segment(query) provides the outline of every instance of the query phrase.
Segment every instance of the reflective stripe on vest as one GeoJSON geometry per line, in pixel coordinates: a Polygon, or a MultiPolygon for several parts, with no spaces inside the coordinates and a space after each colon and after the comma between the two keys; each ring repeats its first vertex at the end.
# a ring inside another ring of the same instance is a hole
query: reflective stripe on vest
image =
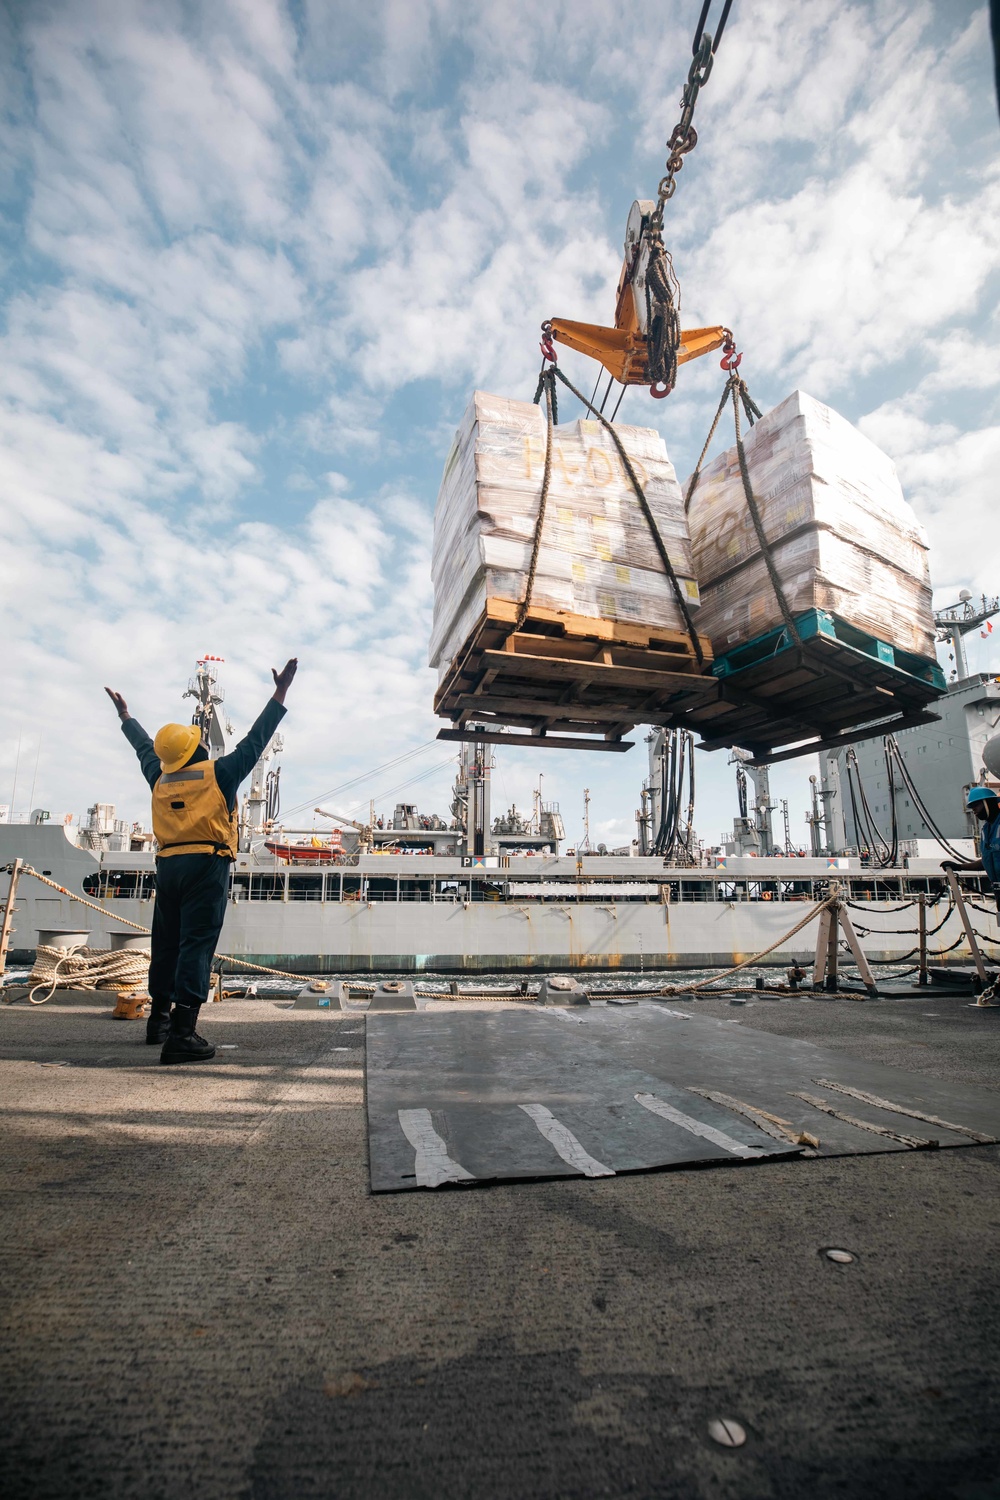
{"type": "Polygon", "coordinates": [[[152,817],[158,857],[187,853],[217,854],[234,860],[237,852],[237,818],[235,808],[231,814],[217,782],[214,763],[206,760],[159,777],[152,791],[152,817]]]}

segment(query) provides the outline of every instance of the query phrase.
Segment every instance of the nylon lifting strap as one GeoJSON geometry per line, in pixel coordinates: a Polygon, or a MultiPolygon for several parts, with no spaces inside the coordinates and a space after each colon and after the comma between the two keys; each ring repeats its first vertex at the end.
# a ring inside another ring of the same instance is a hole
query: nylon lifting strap
{"type": "MultiPolygon", "coordinates": [[[[557,377],[577,399],[589,410],[611,437],[650,530],[658,554],[674,593],[699,666],[704,666],[704,652],[689,608],[653,514],[629,457],[613,425],[571,382],[556,364],[541,372],[536,403],[543,387],[551,387],[553,399],[555,395],[554,381],[557,377]]],[[[542,508],[547,494],[552,436],[552,415],[550,410],[549,417],[545,476],[528,587],[519,622],[521,622],[527,610],[534,573],[534,567],[540,539],[542,508]]]]}
{"type": "Polygon", "coordinates": [[[550,484],[554,425],[558,420],[556,391],[551,371],[542,366],[533,403],[538,405],[544,389],[546,404],[546,443],[543,478],[529,568],[524,596],[518,611],[516,628],[520,629],[526,617],[531,598],[540,550],[545,512],[550,484]]]}
{"type": "Polygon", "coordinates": [[[685,512],[689,511],[694,491],[701,476],[701,467],[719,422],[727,397],[731,397],[733,407],[737,454],[745,497],[760,549],[777,602],[785,624],[794,643],[803,649],[803,643],[782,586],[751,483],[741,431],[740,414],[741,402],[751,428],[762,413],[750,396],[745,382],[733,371],[725,386],[715,418],[691,479],[685,501],[685,512]]]}

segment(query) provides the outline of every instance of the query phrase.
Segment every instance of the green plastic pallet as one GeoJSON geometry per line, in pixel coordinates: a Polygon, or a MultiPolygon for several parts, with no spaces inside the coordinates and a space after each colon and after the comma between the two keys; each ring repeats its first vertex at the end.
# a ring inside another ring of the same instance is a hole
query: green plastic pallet
{"type": "MultiPolygon", "coordinates": [[[[934,694],[943,694],[947,687],[944,672],[937,662],[903,651],[862,631],[824,610],[812,609],[797,617],[795,624],[802,642],[821,637],[834,642],[852,652],[856,652],[931,689],[934,694]]],[[[717,678],[727,679],[793,648],[796,644],[787,625],[773,629],[719,657],[713,663],[712,672],[717,678]]]]}

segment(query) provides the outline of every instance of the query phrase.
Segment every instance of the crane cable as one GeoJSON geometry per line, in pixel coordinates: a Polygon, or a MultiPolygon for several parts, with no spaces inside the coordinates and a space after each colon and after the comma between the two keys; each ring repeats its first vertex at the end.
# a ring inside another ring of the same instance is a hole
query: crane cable
{"type": "Polygon", "coordinates": [[[414,749],[403,753],[380,766],[371,769],[336,787],[314,795],[305,801],[286,810],[285,814],[286,818],[303,811],[316,802],[326,800],[348,789],[373,778],[382,772],[418,755],[424,751],[438,745],[435,739],[419,745],[414,749]]]}

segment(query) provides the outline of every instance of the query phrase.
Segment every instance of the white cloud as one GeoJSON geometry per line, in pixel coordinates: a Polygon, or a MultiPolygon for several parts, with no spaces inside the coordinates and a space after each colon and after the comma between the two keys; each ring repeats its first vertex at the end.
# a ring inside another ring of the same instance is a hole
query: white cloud
{"type": "MultiPolygon", "coordinates": [[[[150,722],[177,715],[179,679],[206,649],[221,653],[236,718],[252,715],[284,653],[303,658],[289,722],[289,788],[335,781],[331,768],[372,764],[433,735],[433,675],[423,667],[429,615],[429,520],[436,468],[472,384],[531,395],[543,316],[610,322],[628,201],[653,192],[689,59],[691,7],[637,0],[628,21],[598,0],[471,6],[450,0],[351,7],[238,0],[199,10],[168,0],[102,0],[83,9],[62,1],[25,12],[26,71],[3,74],[17,118],[0,149],[0,183],[21,225],[0,361],[0,603],[10,703],[30,699],[47,744],[72,746],[46,772],[77,809],[135,776],[96,695],[105,677],[131,687],[150,722]]],[[[797,384],[834,399],[892,454],[934,541],[937,577],[995,589],[980,531],[992,526],[997,458],[993,268],[1000,216],[983,8],[880,1],[792,8],[776,0],[741,0],[698,108],[699,142],[668,213],[688,321],[731,321],[745,346],[751,384],[775,401],[797,384]]],[[[568,805],[590,779],[601,826],[630,828],[643,750],[627,758],[554,756],[541,767],[568,805]]],[[[720,381],[716,364],[685,368],[679,397],[661,405],[630,394],[627,419],[662,427],[681,466],[698,451],[720,381]]],[[[705,757],[706,829],[726,824],[731,771],[705,757]]],[[[527,803],[538,757],[505,753],[503,775],[527,803]]],[[[0,777],[11,767],[17,729],[0,730],[0,777]]],[[[443,811],[448,772],[420,787],[443,811]]],[[[594,375],[580,358],[566,367],[589,390],[594,375]]]]}
{"type": "Polygon", "coordinates": [[[901,403],[889,403],[862,420],[861,429],[894,458],[905,491],[928,530],[934,583],[955,582],[955,588],[966,585],[974,591],[996,595],[1000,539],[996,525],[1000,452],[1000,424],[964,433],[949,423],[932,423],[901,403]]]}

